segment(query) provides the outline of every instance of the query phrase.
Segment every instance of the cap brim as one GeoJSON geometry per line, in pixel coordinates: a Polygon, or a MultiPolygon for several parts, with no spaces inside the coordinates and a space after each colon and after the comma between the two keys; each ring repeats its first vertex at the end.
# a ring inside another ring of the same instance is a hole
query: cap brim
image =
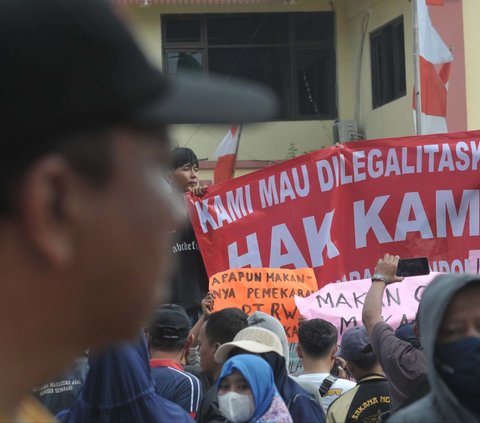
{"type": "Polygon", "coordinates": [[[158,100],[143,106],[135,111],[133,116],[137,121],[147,124],[161,123],[166,124],[223,123],[264,122],[275,118],[279,110],[279,105],[277,97],[271,89],[257,83],[244,81],[236,79],[230,79],[226,82],[226,78],[212,76],[208,79],[192,75],[188,77],[181,76],[168,80],[168,91],[158,100]]]}
{"type": "Polygon", "coordinates": [[[228,359],[231,352],[234,348],[239,348],[251,353],[255,354],[259,354],[269,352],[278,352],[274,347],[268,346],[255,341],[247,340],[241,340],[239,341],[235,341],[221,345],[216,352],[214,356],[214,360],[218,363],[224,363],[228,359]]]}

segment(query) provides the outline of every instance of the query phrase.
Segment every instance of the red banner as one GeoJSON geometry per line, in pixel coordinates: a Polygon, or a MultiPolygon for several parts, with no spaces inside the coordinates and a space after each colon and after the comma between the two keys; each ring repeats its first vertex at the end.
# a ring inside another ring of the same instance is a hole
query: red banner
{"type": "Polygon", "coordinates": [[[320,287],[330,282],[369,278],[378,258],[387,252],[407,257],[428,256],[433,271],[460,272],[469,270],[469,251],[480,249],[480,131],[355,142],[332,146],[226,182],[212,187],[204,197],[189,198],[188,204],[193,224],[209,276],[230,268],[253,267],[288,268],[313,267],[320,287]]]}

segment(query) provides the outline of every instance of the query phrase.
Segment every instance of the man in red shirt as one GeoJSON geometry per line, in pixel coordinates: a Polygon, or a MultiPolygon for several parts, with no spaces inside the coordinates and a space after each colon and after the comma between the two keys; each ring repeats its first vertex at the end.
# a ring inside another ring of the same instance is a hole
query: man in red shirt
{"type": "Polygon", "coordinates": [[[195,419],[202,394],[200,381],[193,375],[185,371],[181,362],[189,350],[192,342],[189,319],[184,309],[178,305],[168,304],[160,307],[155,310],[149,323],[148,332],[151,374],[154,381],[156,392],[161,396],[179,405],[195,419]]]}

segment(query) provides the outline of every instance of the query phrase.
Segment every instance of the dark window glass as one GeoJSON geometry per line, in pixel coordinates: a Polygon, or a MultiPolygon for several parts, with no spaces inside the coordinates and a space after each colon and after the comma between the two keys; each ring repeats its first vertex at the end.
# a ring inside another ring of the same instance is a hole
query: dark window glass
{"type": "Polygon", "coordinates": [[[220,48],[210,49],[208,54],[209,64],[209,70],[216,73],[225,74],[227,78],[229,75],[262,82],[271,87],[278,95],[282,102],[283,107],[282,114],[282,118],[287,118],[292,114],[290,108],[292,103],[291,98],[289,49],[286,47],[277,47],[275,48],[255,48],[246,50],[242,48],[220,48]]]}
{"type": "Polygon", "coordinates": [[[335,69],[334,56],[329,50],[305,49],[297,52],[297,75],[298,97],[298,111],[300,115],[335,115],[335,69]]]}
{"type": "Polygon", "coordinates": [[[165,29],[165,41],[169,43],[178,43],[201,42],[201,21],[198,17],[190,18],[185,18],[170,19],[164,19],[165,29]]]}
{"type": "Polygon", "coordinates": [[[297,42],[312,42],[324,41],[329,43],[333,43],[334,35],[334,15],[331,13],[315,13],[311,14],[305,13],[307,14],[299,14],[294,16],[294,22],[295,38],[297,42]]]}
{"type": "Polygon", "coordinates": [[[206,21],[208,32],[208,41],[209,45],[249,45],[282,44],[288,44],[289,40],[288,25],[288,14],[241,14],[213,16],[209,16],[206,21]]]}
{"type": "Polygon", "coordinates": [[[379,107],[405,95],[406,91],[404,37],[403,17],[401,17],[372,32],[370,36],[371,52],[372,82],[372,92],[373,108],[379,107]]]}
{"type": "Polygon", "coordinates": [[[173,76],[181,72],[210,72],[225,75],[226,85],[230,76],[246,78],[267,84],[276,92],[282,103],[281,119],[333,119],[337,118],[336,101],[336,84],[334,38],[334,14],[329,12],[315,13],[262,13],[240,14],[214,14],[189,16],[167,15],[162,17],[166,33],[164,45],[165,71],[173,76]],[[184,23],[189,20],[193,22],[201,22],[193,28],[184,28],[184,23]],[[192,41],[186,42],[189,37],[192,41]]]}
{"type": "Polygon", "coordinates": [[[172,51],[166,53],[166,68],[167,74],[173,76],[178,74],[187,73],[203,73],[203,52],[199,51],[172,51]]]}

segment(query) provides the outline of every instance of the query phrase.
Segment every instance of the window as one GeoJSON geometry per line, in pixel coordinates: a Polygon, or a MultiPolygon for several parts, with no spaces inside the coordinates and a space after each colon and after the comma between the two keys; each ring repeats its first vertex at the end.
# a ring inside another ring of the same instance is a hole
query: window
{"type": "Polygon", "coordinates": [[[406,95],[405,60],[404,41],[404,34],[403,17],[399,17],[378,29],[370,33],[371,55],[372,86],[373,108],[379,107],[403,96],[406,95]]]}
{"type": "Polygon", "coordinates": [[[330,11],[319,13],[281,13],[183,15],[167,15],[162,17],[165,72],[172,76],[185,72],[199,72],[207,75],[211,72],[224,75],[226,79],[233,76],[255,80],[269,85],[278,95],[282,103],[282,119],[288,120],[305,119],[333,119],[337,118],[336,99],[336,79],[334,39],[334,15],[330,11]]]}

